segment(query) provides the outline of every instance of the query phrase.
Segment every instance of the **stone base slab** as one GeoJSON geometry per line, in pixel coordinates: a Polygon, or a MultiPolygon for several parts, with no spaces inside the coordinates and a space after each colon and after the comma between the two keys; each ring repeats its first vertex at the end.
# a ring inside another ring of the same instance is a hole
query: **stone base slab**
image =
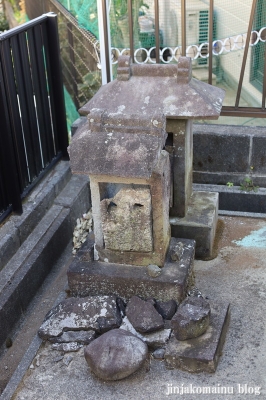
{"type": "Polygon", "coordinates": [[[211,311],[210,324],[206,332],[197,338],[181,341],[177,340],[172,334],[172,336],[166,347],[165,358],[165,363],[167,368],[170,369],[178,368],[190,372],[215,372],[225,339],[230,317],[230,308],[229,304],[223,303],[211,303],[211,311]]]}
{"type": "Polygon", "coordinates": [[[171,238],[169,249],[166,258],[165,264],[160,275],[155,278],[149,276],[147,266],[142,266],[126,265],[103,262],[86,259],[85,254],[92,254],[92,249],[93,243],[88,240],[84,247],[80,250],[68,269],[68,282],[70,291],[72,296],[78,296],[82,297],[87,296],[103,295],[114,294],[127,300],[133,296],[137,295],[145,299],[152,297],[158,300],[165,301],[173,299],[180,303],[183,300],[186,294],[187,287],[193,283],[194,276],[193,271],[193,265],[195,249],[195,242],[192,240],[171,238]],[[172,261],[170,257],[171,250],[178,242],[182,242],[184,251],[179,261],[172,261]]]}
{"type": "Polygon", "coordinates": [[[219,197],[218,193],[208,192],[193,192],[189,201],[188,209],[185,218],[172,217],[170,218],[171,228],[171,233],[173,237],[181,237],[189,239],[194,239],[196,242],[196,258],[205,259],[209,259],[213,257],[213,248],[218,217],[219,197]]]}

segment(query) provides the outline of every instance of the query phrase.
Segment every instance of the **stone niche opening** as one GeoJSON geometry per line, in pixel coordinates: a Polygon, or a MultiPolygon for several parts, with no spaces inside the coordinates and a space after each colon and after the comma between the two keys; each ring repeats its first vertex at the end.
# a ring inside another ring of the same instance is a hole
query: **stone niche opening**
{"type": "Polygon", "coordinates": [[[165,261],[165,257],[169,246],[170,236],[169,211],[170,205],[170,164],[168,151],[162,150],[156,154],[157,160],[149,177],[141,175],[147,165],[139,164],[139,175],[128,177],[109,175],[99,175],[90,174],[90,184],[92,196],[92,210],[94,222],[95,246],[95,260],[111,263],[145,266],[152,264],[162,267],[165,261]]]}
{"type": "Polygon", "coordinates": [[[116,184],[103,182],[99,184],[101,217],[101,224],[103,236],[103,247],[108,250],[119,251],[142,252],[153,252],[153,234],[152,211],[152,199],[150,185],[128,184],[116,184]]]}

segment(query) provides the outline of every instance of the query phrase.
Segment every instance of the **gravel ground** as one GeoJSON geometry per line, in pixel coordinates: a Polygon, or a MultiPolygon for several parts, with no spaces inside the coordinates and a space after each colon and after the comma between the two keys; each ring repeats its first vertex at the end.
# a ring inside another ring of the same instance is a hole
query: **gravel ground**
{"type": "Polygon", "coordinates": [[[170,397],[192,400],[196,398],[213,399],[252,399],[259,394],[261,399],[266,399],[266,364],[265,360],[266,348],[265,325],[266,269],[266,219],[231,217],[222,216],[219,220],[219,228],[216,241],[217,257],[209,261],[195,261],[196,284],[202,292],[212,300],[228,301],[231,305],[231,319],[224,347],[216,373],[212,374],[203,373],[191,374],[177,370],[167,370],[163,361],[158,361],[151,358],[146,363],[143,368],[124,380],[113,382],[102,382],[90,372],[83,355],[83,349],[76,353],[63,354],[52,349],[49,344],[42,345],[13,398],[17,400],[33,400],[114,399],[164,399],[170,397]],[[210,388],[211,394],[202,393],[204,387],[210,388]],[[182,386],[189,392],[182,394],[182,386]]]}

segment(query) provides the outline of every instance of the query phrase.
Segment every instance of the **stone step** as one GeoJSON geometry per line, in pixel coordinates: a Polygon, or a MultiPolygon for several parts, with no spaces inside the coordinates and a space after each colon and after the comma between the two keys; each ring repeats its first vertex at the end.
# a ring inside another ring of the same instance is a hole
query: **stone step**
{"type": "Polygon", "coordinates": [[[241,190],[241,186],[235,186],[229,187],[225,185],[201,184],[193,184],[193,191],[203,191],[214,192],[219,193],[219,210],[223,210],[239,212],[253,213],[257,213],[266,214],[266,188],[254,187],[255,190],[247,191],[241,190]]]}
{"type": "MultiPolygon", "coordinates": [[[[57,184],[64,188],[54,196],[53,201],[44,200],[47,196],[47,185],[40,188],[38,196],[43,197],[43,201],[39,201],[40,206],[39,215],[44,213],[33,230],[16,250],[14,255],[0,271],[0,346],[4,343],[16,323],[24,313],[33,297],[71,239],[76,219],[90,208],[88,178],[85,176],[77,175],[71,177],[69,181],[66,185],[57,184]]],[[[33,206],[32,213],[28,213],[28,219],[33,227],[36,219],[36,210],[33,206]]],[[[56,191],[54,182],[52,191],[56,191]]],[[[51,191],[49,196],[52,196],[51,191]]]]}
{"type": "Polygon", "coordinates": [[[12,215],[4,222],[0,228],[0,270],[4,267],[37,225],[51,206],[54,200],[66,185],[71,177],[71,173],[68,161],[60,161],[34,189],[27,198],[23,205],[23,215],[12,215]]]}

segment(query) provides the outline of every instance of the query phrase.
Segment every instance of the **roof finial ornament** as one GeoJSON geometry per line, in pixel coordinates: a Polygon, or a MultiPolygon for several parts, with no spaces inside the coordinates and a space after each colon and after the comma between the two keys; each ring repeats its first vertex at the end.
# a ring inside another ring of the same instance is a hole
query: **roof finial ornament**
{"type": "Polygon", "coordinates": [[[126,81],[130,79],[131,73],[131,65],[132,61],[130,56],[120,56],[118,59],[117,79],[118,80],[122,81],[126,81]]]}
{"type": "Polygon", "coordinates": [[[183,57],[179,57],[177,68],[177,83],[180,84],[188,84],[190,81],[192,77],[192,62],[190,57],[186,57],[182,56],[183,57]]]}

